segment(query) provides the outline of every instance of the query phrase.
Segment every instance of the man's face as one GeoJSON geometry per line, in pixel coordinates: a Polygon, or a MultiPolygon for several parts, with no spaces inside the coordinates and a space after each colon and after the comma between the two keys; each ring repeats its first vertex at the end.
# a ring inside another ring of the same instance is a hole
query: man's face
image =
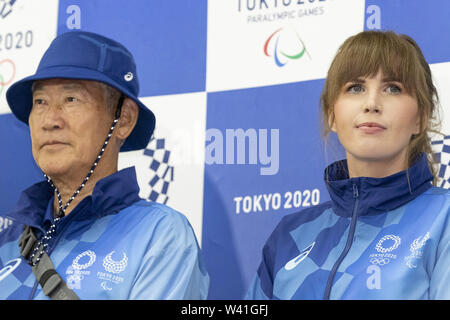
{"type": "Polygon", "coordinates": [[[33,93],[33,106],[29,118],[29,124],[31,136],[33,157],[41,170],[52,178],[68,176],[78,172],[85,175],[93,164],[106,138],[113,119],[112,113],[107,108],[104,89],[100,84],[93,81],[61,79],[49,79],[35,82],[33,93]]]}

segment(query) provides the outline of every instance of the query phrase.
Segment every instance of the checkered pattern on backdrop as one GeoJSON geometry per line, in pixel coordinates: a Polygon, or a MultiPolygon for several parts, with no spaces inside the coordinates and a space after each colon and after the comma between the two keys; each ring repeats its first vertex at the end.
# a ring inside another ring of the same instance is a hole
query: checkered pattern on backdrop
{"type": "Polygon", "coordinates": [[[152,190],[148,198],[149,200],[166,204],[169,199],[168,191],[170,182],[174,181],[174,167],[169,164],[170,155],[170,151],[165,148],[165,139],[156,139],[153,137],[147,147],[144,151],[144,155],[151,157],[151,162],[149,167],[154,173],[154,177],[150,180],[149,184],[152,190]]]}
{"type": "Polygon", "coordinates": [[[438,181],[437,185],[444,188],[450,188],[450,180],[449,182],[450,176],[450,136],[448,135],[439,140],[433,140],[432,143],[435,158],[438,163],[439,161],[438,177],[438,181]]]}

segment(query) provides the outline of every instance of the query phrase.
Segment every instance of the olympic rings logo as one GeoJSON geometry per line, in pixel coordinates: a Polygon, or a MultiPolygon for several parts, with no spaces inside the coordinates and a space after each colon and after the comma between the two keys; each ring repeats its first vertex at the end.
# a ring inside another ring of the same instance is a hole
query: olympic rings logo
{"type": "Polygon", "coordinates": [[[7,86],[12,83],[16,74],[16,67],[14,62],[10,59],[3,59],[5,60],[0,60],[0,94],[2,93],[3,89],[7,86]]]}
{"type": "Polygon", "coordinates": [[[387,264],[391,261],[390,260],[389,258],[374,258],[370,259],[370,261],[373,265],[374,264],[382,266],[387,264]]]}

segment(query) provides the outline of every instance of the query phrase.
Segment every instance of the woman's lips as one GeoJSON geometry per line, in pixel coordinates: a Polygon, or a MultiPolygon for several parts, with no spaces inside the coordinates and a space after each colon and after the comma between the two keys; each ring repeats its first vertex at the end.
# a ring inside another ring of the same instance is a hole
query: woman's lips
{"type": "Polygon", "coordinates": [[[386,129],[387,128],[378,123],[372,122],[366,122],[358,125],[355,127],[365,133],[370,134],[380,133],[386,129]]]}

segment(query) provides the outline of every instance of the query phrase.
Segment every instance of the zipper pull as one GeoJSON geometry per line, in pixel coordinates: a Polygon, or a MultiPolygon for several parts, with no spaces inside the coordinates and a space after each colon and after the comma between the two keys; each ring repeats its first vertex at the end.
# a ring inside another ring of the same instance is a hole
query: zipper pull
{"type": "Polygon", "coordinates": [[[358,198],[359,194],[358,190],[358,186],[355,184],[353,184],[353,195],[354,199],[358,198]]]}

